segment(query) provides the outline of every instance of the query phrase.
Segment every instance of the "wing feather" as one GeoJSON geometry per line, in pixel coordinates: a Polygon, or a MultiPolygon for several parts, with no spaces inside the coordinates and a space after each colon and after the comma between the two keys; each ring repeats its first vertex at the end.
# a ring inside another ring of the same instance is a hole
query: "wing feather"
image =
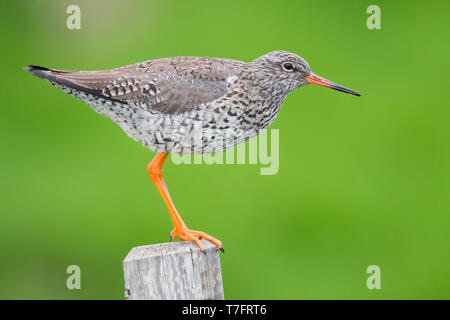
{"type": "Polygon", "coordinates": [[[153,60],[127,66],[120,68],[102,71],[77,71],[50,69],[42,67],[30,66],[26,69],[38,76],[53,82],[65,85],[78,90],[84,91],[103,98],[116,100],[151,110],[155,110],[169,114],[183,113],[199,105],[213,101],[227,94],[230,89],[227,79],[237,73],[244,63],[235,60],[193,57],[178,57],[153,60]]]}

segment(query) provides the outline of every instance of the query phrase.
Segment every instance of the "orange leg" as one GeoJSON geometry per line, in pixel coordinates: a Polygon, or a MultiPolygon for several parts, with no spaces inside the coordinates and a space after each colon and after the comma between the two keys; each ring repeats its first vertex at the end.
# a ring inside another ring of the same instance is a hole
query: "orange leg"
{"type": "Polygon", "coordinates": [[[191,230],[187,228],[176,209],[172,201],[164,181],[162,173],[162,166],[168,154],[167,152],[159,152],[147,167],[147,170],[153,182],[160,193],[167,207],[174,226],[174,228],[170,234],[170,242],[177,236],[182,240],[187,241],[195,241],[201,250],[204,251],[203,245],[201,244],[200,239],[206,239],[213,243],[223,252],[223,244],[218,240],[200,231],[191,230]]]}

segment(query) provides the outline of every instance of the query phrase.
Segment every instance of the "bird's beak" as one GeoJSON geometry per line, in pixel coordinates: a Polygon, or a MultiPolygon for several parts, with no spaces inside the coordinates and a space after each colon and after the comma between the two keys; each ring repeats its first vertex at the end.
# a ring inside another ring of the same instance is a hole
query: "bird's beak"
{"type": "Polygon", "coordinates": [[[361,96],[361,94],[353,90],[344,87],[337,84],[326,79],[316,75],[312,73],[308,76],[304,78],[307,79],[310,84],[313,84],[326,87],[343,92],[357,96],[361,96]]]}

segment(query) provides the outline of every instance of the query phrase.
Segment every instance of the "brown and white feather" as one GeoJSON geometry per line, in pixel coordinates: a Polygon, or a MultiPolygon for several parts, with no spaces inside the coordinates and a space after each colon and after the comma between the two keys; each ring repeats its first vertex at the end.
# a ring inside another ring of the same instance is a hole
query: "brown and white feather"
{"type": "MultiPolygon", "coordinates": [[[[249,63],[229,59],[194,57],[180,57],[151,60],[114,69],[101,71],[77,71],[53,69],[35,66],[25,68],[38,77],[45,79],[64,91],[88,104],[97,112],[111,119],[119,125],[129,136],[155,151],[182,153],[209,153],[220,152],[255,136],[270,125],[276,117],[284,99],[294,86],[284,73],[279,71],[277,62],[272,70],[268,70],[267,65],[275,58],[286,53],[275,52],[267,55],[267,59],[259,58],[249,63]],[[200,127],[201,135],[198,140],[193,136],[200,127]],[[270,78],[270,72],[275,73],[278,78],[270,78]]],[[[290,59],[302,59],[291,53],[290,59]]]]}

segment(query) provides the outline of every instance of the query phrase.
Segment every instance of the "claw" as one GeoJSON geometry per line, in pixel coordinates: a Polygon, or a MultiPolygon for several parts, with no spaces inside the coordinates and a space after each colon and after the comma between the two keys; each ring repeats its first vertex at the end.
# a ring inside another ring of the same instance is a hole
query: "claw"
{"type": "Polygon", "coordinates": [[[199,231],[191,230],[187,228],[185,226],[183,227],[175,227],[172,231],[170,235],[171,235],[171,241],[176,237],[180,238],[180,240],[187,241],[194,241],[203,253],[206,254],[206,253],[200,240],[207,240],[214,244],[223,252],[224,252],[222,243],[218,240],[210,236],[203,232],[199,231]]]}
{"type": "Polygon", "coordinates": [[[223,246],[218,249],[223,253],[224,253],[224,249],[223,246]]]}

